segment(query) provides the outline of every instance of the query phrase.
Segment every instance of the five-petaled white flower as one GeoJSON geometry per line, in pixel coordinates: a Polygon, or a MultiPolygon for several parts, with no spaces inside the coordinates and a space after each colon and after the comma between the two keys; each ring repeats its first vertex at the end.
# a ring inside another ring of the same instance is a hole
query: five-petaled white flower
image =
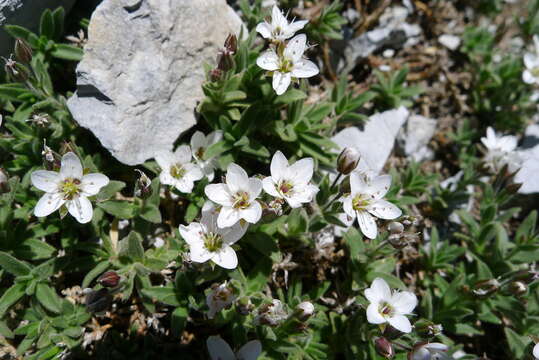
{"type": "Polygon", "coordinates": [[[490,169],[495,172],[499,171],[504,165],[507,165],[510,172],[514,172],[520,168],[523,160],[516,150],[517,144],[517,138],[511,135],[503,136],[498,136],[492,127],[487,127],[486,137],[482,137],[481,141],[488,151],[485,157],[485,160],[490,169]]]}
{"type": "Polygon", "coordinates": [[[358,172],[352,172],[350,176],[350,181],[351,193],[343,199],[343,207],[346,214],[352,218],[357,218],[362,233],[368,238],[373,239],[377,237],[377,226],[373,216],[383,219],[394,219],[400,216],[402,212],[398,207],[387,201],[382,199],[389,189],[391,182],[391,176],[387,175],[375,176],[370,179],[358,172]]]}
{"type": "Polygon", "coordinates": [[[200,223],[192,222],[188,226],[180,225],[179,232],[189,246],[190,250],[190,259],[195,262],[199,263],[203,263],[209,260],[226,269],[232,269],[236,268],[238,261],[235,251],[231,246],[243,236],[245,232],[239,222],[227,228],[219,228],[217,225],[218,214],[213,211],[203,211],[200,223]]]}
{"type": "Polygon", "coordinates": [[[539,85],[539,38],[536,34],[533,37],[535,52],[529,52],[525,53],[523,58],[524,64],[526,69],[523,72],[522,77],[524,82],[528,84],[534,84],[539,85]]]}
{"type": "Polygon", "coordinates": [[[307,203],[311,201],[318,191],[318,187],[309,183],[313,175],[313,158],[306,158],[299,160],[290,166],[288,161],[281,151],[277,151],[273,156],[270,167],[271,176],[263,179],[263,187],[266,192],[274,197],[283,199],[287,201],[291,208],[295,208],[300,207],[302,203],[307,203]]]}
{"type": "Polygon", "coordinates": [[[216,313],[226,308],[230,307],[236,298],[232,288],[228,286],[226,281],[222,284],[213,284],[211,290],[208,294],[206,298],[206,302],[209,309],[208,316],[209,319],[213,319],[216,313]]]}
{"type": "Polygon", "coordinates": [[[303,58],[306,47],[306,37],[303,33],[292,38],[281,53],[283,54],[278,54],[274,49],[270,48],[260,55],[257,59],[257,65],[263,69],[273,72],[273,80],[272,85],[278,96],[283,94],[289,86],[293,78],[308,78],[317,75],[319,71],[318,67],[312,62],[303,58]]]}
{"type": "Polygon", "coordinates": [[[209,158],[205,158],[205,153],[208,147],[218,142],[222,139],[223,134],[221,130],[217,130],[210,133],[206,136],[200,131],[196,131],[191,138],[190,144],[191,144],[192,155],[210,182],[214,180],[214,170],[216,166],[216,161],[215,157],[209,158]]]}
{"type": "Polygon", "coordinates": [[[370,324],[377,324],[388,323],[394,328],[402,332],[407,333],[411,332],[412,328],[411,323],[405,315],[411,314],[414,309],[417,305],[417,297],[412,292],[404,291],[400,292],[396,291],[392,293],[390,288],[386,281],[381,278],[376,278],[372,283],[370,288],[365,290],[365,296],[370,303],[367,309],[367,319],[370,324]]]}
{"type": "Polygon", "coordinates": [[[79,223],[87,223],[91,221],[93,214],[93,209],[88,197],[95,195],[105,186],[109,183],[108,177],[102,174],[95,173],[83,175],[83,168],[80,159],[72,152],[68,152],[61,158],[61,167],[59,172],[43,170],[34,171],[31,175],[31,182],[38,189],[47,192],[40,199],[36,205],[34,212],[35,216],[39,217],[43,217],[48,215],[55,211],[65,204],[68,211],[79,223]]]}
{"type": "Polygon", "coordinates": [[[275,5],[272,9],[272,15],[271,24],[265,21],[257,25],[256,30],[261,36],[272,41],[281,42],[292,37],[295,33],[303,28],[309,21],[304,20],[300,21],[292,21],[290,24],[279,8],[275,5]]]}
{"type": "Polygon", "coordinates": [[[205,193],[208,198],[221,206],[217,220],[217,225],[220,229],[232,226],[242,219],[253,224],[257,222],[261,218],[262,212],[261,204],[255,199],[259,196],[262,189],[262,180],[255,178],[249,178],[245,170],[236,164],[232,163],[228,165],[226,176],[226,183],[214,184],[210,184],[205,187],[205,193]]]}
{"type": "Polygon", "coordinates": [[[207,340],[207,346],[210,356],[212,360],[256,360],[262,352],[262,347],[260,341],[254,340],[248,342],[240,348],[235,355],[232,350],[228,344],[219,336],[210,336],[207,340]]]}
{"type": "Polygon", "coordinates": [[[180,191],[184,193],[191,193],[194,186],[194,182],[201,179],[204,175],[199,166],[191,162],[192,155],[190,146],[186,145],[182,145],[177,148],[175,152],[169,152],[158,154],[155,158],[162,170],[159,177],[162,184],[175,186],[180,191]]]}
{"type": "Polygon", "coordinates": [[[447,355],[448,346],[443,343],[422,343],[415,345],[413,350],[408,356],[408,360],[438,360],[453,359],[447,355]]]}

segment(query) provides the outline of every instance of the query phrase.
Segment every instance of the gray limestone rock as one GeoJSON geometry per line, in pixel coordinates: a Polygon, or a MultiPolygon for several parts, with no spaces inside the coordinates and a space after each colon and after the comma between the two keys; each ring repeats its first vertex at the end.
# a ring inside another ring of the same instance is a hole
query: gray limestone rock
{"type": "Polygon", "coordinates": [[[515,177],[515,182],[523,184],[519,191],[522,194],[526,194],[539,193],[539,124],[533,124],[528,126],[525,132],[525,136],[519,149],[520,149],[519,154],[523,160],[522,167],[515,177]]]}
{"type": "Polygon", "coordinates": [[[39,27],[40,18],[43,11],[47,8],[53,10],[61,6],[68,12],[76,0],[0,0],[0,56],[7,57],[13,52],[14,39],[4,30],[4,25],[19,25],[27,28],[36,32],[39,27]]]}
{"type": "Polygon", "coordinates": [[[399,134],[398,138],[398,142],[403,153],[408,157],[418,162],[430,158],[432,158],[433,154],[432,150],[427,146],[435,131],[436,127],[436,120],[417,115],[411,115],[408,120],[406,125],[399,134]]]}
{"type": "Polygon", "coordinates": [[[84,58],[77,68],[77,92],[67,103],[77,123],[91,131],[108,150],[120,161],[129,165],[139,164],[163,151],[170,150],[180,134],[194,125],[196,121],[194,111],[197,103],[203,96],[201,86],[204,79],[203,63],[213,63],[229,32],[238,34],[243,24],[235,12],[222,0],[106,0],[101,3],[92,16],[89,28],[89,40],[85,48],[84,58]]]}

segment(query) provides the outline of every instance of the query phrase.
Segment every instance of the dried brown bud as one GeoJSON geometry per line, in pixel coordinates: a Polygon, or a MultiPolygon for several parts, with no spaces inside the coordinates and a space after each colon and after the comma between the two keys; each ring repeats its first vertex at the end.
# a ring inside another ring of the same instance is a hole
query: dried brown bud
{"type": "Polygon", "coordinates": [[[359,152],[353,148],[344,148],[338,157],[337,162],[337,169],[341,174],[346,175],[350,174],[357,166],[359,162],[360,158],[359,152]]]}
{"type": "Polygon", "coordinates": [[[477,282],[474,286],[473,291],[472,289],[473,294],[480,298],[484,298],[488,297],[493,294],[499,290],[500,286],[499,282],[495,279],[488,279],[490,280],[485,280],[477,282]]]}
{"type": "Polygon", "coordinates": [[[112,296],[106,288],[103,288],[96,291],[92,291],[86,295],[85,302],[86,307],[88,311],[95,313],[106,311],[110,306],[112,302],[112,296]]]}
{"type": "Polygon", "coordinates": [[[232,55],[236,53],[237,49],[237,39],[236,35],[232,34],[229,34],[226,39],[224,45],[225,50],[228,54],[232,55]]]}
{"type": "Polygon", "coordinates": [[[516,296],[520,296],[525,295],[528,289],[527,285],[523,282],[519,281],[514,281],[509,284],[508,288],[511,293],[516,296]]]}
{"type": "Polygon", "coordinates": [[[151,181],[149,177],[142,171],[138,169],[134,170],[140,174],[139,178],[135,183],[134,196],[143,199],[145,199],[152,195],[151,181]]]}
{"type": "Polygon", "coordinates": [[[14,82],[23,82],[27,80],[29,76],[28,71],[23,65],[16,62],[11,57],[8,59],[3,58],[5,62],[4,69],[8,79],[14,82]]]}
{"type": "Polygon", "coordinates": [[[212,82],[216,82],[220,80],[221,80],[223,73],[221,69],[216,68],[212,70],[211,70],[209,74],[210,78],[210,79],[212,82]]]}
{"type": "Polygon", "coordinates": [[[119,283],[120,279],[120,276],[114,271],[108,271],[104,273],[97,279],[98,283],[105,287],[112,288],[116,287],[119,283]]]}
{"type": "Polygon", "coordinates": [[[236,306],[236,308],[238,312],[242,315],[246,316],[250,314],[253,310],[254,306],[251,302],[249,297],[242,297],[237,301],[236,306]]]}
{"type": "Polygon", "coordinates": [[[525,283],[525,284],[529,284],[537,279],[539,279],[539,272],[530,270],[521,270],[514,275],[513,278],[514,281],[521,281],[525,283]]]}
{"type": "Polygon", "coordinates": [[[4,169],[0,168],[0,194],[6,193],[10,191],[9,182],[8,183],[9,178],[7,173],[4,169]]]}
{"type": "Polygon", "coordinates": [[[20,62],[24,64],[28,64],[31,62],[33,54],[32,50],[28,43],[22,39],[18,38],[17,40],[16,38],[15,44],[14,51],[16,59],[20,62]]]}
{"type": "Polygon", "coordinates": [[[375,348],[377,353],[387,359],[389,359],[393,358],[395,353],[393,347],[392,343],[384,337],[380,337],[375,340],[375,348]]]}

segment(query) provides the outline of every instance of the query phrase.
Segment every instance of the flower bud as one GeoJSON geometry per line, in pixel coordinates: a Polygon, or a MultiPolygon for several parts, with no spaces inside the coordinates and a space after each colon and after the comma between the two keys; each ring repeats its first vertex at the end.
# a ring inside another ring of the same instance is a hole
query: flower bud
{"type": "Polygon", "coordinates": [[[254,306],[251,302],[249,297],[242,297],[237,301],[236,306],[236,308],[238,312],[242,315],[246,316],[250,314],[254,308],[254,306]]]}
{"type": "Polygon", "coordinates": [[[27,42],[22,39],[18,38],[17,38],[15,42],[14,52],[15,54],[16,59],[20,62],[24,64],[28,64],[31,62],[33,54],[31,47],[29,46],[27,42]]]}
{"type": "Polygon", "coordinates": [[[61,157],[58,153],[54,152],[51,148],[47,146],[45,140],[42,152],[44,167],[48,170],[52,170],[57,171],[60,169],[61,165],[61,157]]]}
{"type": "Polygon", "coordinates": [[[297,311],[298,317],[301,321],[305,321],[309,319],[314,313],[315,309],[313,304],[309,301],[305,301],[300,303],[297,307],[297,311]]]}
{"type": "Polygon", "coordinates": [[[522,270],[518,272],[513,276],[513,280],[517,281],[521,281],[525,283],[525,284],[529,284],[539,278],[539,272],[530,270],[522,270]]]}
{"type": "Polygon", "coordinates": [[[221,70],[221,71],[225,72],[232,69],[234,66],[234,61],[233,56],[225,53],[221,53],[218,57],[217,62],[218,64],[217,69],[221,70]]]}
{"type": "Polygon", "coordinates": [[[209,74],[210,78],[210,79],[212,82],[216,82],[220,80],[221,80],[223,71],[218,68],[214,68],[216,69],[211,70],[209,74]]]}
{"type": "Polygon", "coordinates": [[[495,279],[488,279],[490,280],[485,280],[477,282],[474,287],[472,291],[476,296],[480,298],[484,298],[488,297],[493,294],[499,290],[500,286],[499,282],[495,279]]]}
{"type": "Polygon", "coordinates": [[[224,45],[225,50],[227,53],[232,55],[236,53],[237,49],[237,39],[236,35],[232,34],[229,34],[226,39],[224,45]]]}
{"type": "Polygon", "coordinates": [[[377,353],[387,359],[389,359],[393,358],[395,353],[391,342],[385,338],[384,337],[380,337],[375,340],[375,348],[377,353]]]}
{"type": "Polygon", "coordinates": [[[112,303],[112,296],[106,288],[103,288],[96,291],[92,291],[87,294],[85,300],[85,304],[88,311],[95,313],[106,311],[112,303]]]}
{"type": "Polygon", "coordinates": [[[417,321],[414,325],[415,330],[418,335],[424,338],[431,338],[433,337],[441,334],[443,329],[441,325],[437,324],[434,323],[428,320],[422,319],[417,321]]]}
{"type": "Polygon", "coordinates": [[[401,234],[404,230],[404,226],[402,223],[393,221],[389,223],[387,228],[390,233],[393,234],[401,234]]]}
{"type": "Polygon", "coordinates": [[[10,191],[9,183],[8,180],[9,180],[7,172],[4,169],[0,168],[0,194],[6,193],[10,191]]]}
{"type": "Polygon", "coordinates": [[[151,181],[147,175],[142,171],[138,169],[134,170],[140,174],[140,176],[136,182],[135,181],[135,185],[134,196],[143,199],[145,199],[152,195],[151,181]]]}
{"type": "Polygon", "coordinates": [[[118,285],[120,280],[120,276],[114,271],[107,271],[101,275],[97,281],[98,281],[98,283],[105,287],[109,288],[113,288],[117,286],[118,285]]]}
{"type": "Polygon", "coordinates": [[[337,162],[337,169],[341,174],[346,175],[350,174],[358,165],[360,159],[360,155],[358,151],[353,148],[349,148],[347,147],[342,150],[338,157],[337,162]]]}
{"type": "Polygon", "coordinates": [[[526,284],[524,282],[518,281],[514,281],[509,284],[508,288],[511,293],[516,296],[521,296],[525,294],[526,294],[528,288],[526,284]]]}

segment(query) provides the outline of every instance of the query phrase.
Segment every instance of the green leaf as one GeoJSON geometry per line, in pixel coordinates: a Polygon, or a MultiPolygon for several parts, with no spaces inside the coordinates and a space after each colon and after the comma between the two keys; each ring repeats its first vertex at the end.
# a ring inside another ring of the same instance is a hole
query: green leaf
{"type": "Polygon", "coordinates": [[[9,328],[5,322],[1,321],[0,322],[0,335],[1,335],[6,338],[10,339],[14,337],[14,335],[10,328],[9,328]]]}
{"type": "Polygon", "coordinates": [[[69,45],[63,44],[56,44],[54,48],[51,53],[51,55],[57,58],[66,60],[75,61],[81,61],[83,57],[83,49],[69,45]]]}
{"type": "Polygon", "coordinates": [[[82,282],[81,288],[87,288],[94,279],[110,267],[110,264],[108,260],[106,260],[97,264],[92,270],[87,273],[82,282]]]}
{"type": "Polygon", "coordinates": [[[61,301],[56,293],[54,289],[52,289],[48,284],[42,283],[38,283],[35,294],[39,302],[47,309],[55,313],[61,313],[61,301]]]}
{"type": "Polygon", "coordinates": [[[4,252],[0,252],[0,266],[5,270],[15,276],[27,275],[31,272],[31,267],[25,263],[4,252]]]}
{"type": "Polygon", "coordinates": [[[152,204],[146,204],[142,209],[139,216],[146,220],[153,223],[161,223],[162,219],[161,214],[158,207],[152,204]]]}
{"type": "Polygon", "coordinates": [[[504,330],[507,340],[509,348],[514,355],[516,359],[522,359],[527,346],[531,341],[528,336],[522,336],[517,333],[510,328],[505,326],[504,330]]]}
{"type": "Polygon", "coordinates": [[[183,307],[178,307],[172,312],[171,317],[171,325],[172,335],[176,337],[180,337],[187,322],[188,314],[188,309],[183,307]]]}
{"type": "Polygon", "coordinates": [[[119,256],[125,256],[129,258],[134,261],[142,261],[144,256],[144,251],[142,243],[142,237],[137,232],[131,231],[127,237],[123,239],[119,242],[119,256]]]}
{"type": "Polygon", "coordinates": [[[40,35],[45,37],[49,39],[53,39],[54,37],[55,32],[54,25],[54,21],[51,10],[47,9],[42,13],[40,21],[40,35]]]}
{"type": "Polygon", "coordinates": [[[0,299],[0,318],[2,318],[7,310],[21,298],[25,293],[26,283],[16,283],[9,288],[9,289],[5,291],[0,299]]]}
{"type": "Polygon", "coordinates": [[[31,31],[23,27],[16,25],[5,25],[4,27],[5,31],[9,33],[13,38],[20,38],[27,41],[32,33],[31,31]]]}
{"type": "Polygon", "coordinates": [[[164,287],[155,286],[150,288],[142,289],[142,293],[146,296],[161,302],[168,305],[175,306],[181,306],[181,302],[178,300],[177,295],[174,288],[170,286],[164,287]]]}
{"type": "Polygon", "coordinates": [[[293,88],[288,88],[290,89],[283,94],[276,97],[274,103],[277,104],[289,104],[295,101],[303,100],[307,98],[307,94],[300,90],[293,88]]]}
{"type": "Polygon", "coordinates": [[[137,209],[135,205],[127,201],[111,200],[95,204],[106,212],[118,218],[123,219],[129,219],[134,217],[137,209]]]}
{"type": "Polygon", "coordinates": [[[124,182],[120,181],[116,181],[112,180],[104,187],[103,187],[97,195],[97,200],[99,201],[103,201],[107,200],[111,198],[118,192],[122,190],[126,185],[124,182]]]}

